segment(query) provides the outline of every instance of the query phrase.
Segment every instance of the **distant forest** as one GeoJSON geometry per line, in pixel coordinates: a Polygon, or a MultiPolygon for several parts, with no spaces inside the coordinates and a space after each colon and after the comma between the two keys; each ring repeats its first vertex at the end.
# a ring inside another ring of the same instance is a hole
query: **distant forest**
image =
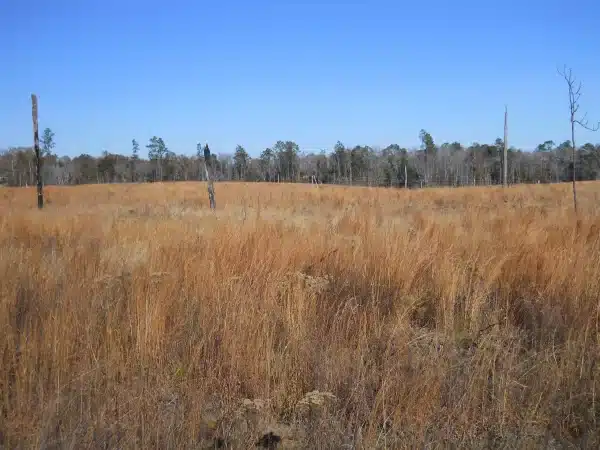
{"type": "MultiPolygon", "coordinates": [[[[408,149],[395,144],[382,148],[363,146],[347,147],[339,141],[330,151],[304,152],[294,141],[278,141],[270,148],[264,149],[259,157],[251,158],[243,146],[239,146],[230,154],[210,155],[212,170],[217,181],[314,182],[333,184],[405,187],[485,185],[501,184],[503,141],[499,138],[492,144],[475,143],[467,147],[458,142],[437,144],[428,131],[420,130],[421,147],[417,149],[408,149]]],[[[73,158],[54,154],[55,138],[53,131],[46,127],[40,140],[43,161],[42,178],[46,185],[205,180],[203,148],[198,144],[195,155],[178,155],[170,151],[163,138],[155,136],[142,146],[133,138],[128,154],[103,153],[98,158],[85,153],[73,158]]],[[[545,141],[533,151],[524,151],[511,147],[508,152],[508,180],[510,184],[564,182],[572,179],[571,142],[566,141],[558,145],[552,141],[545,141]]],[[[12,186],[35,185],[35,157],[32,147],[15,147],[0,152],[0,184],[12,186]]],[[[595,180],[600,178],[600,145],[586,144],[577,148],[575,170],[577,180],[595,180]]]]}

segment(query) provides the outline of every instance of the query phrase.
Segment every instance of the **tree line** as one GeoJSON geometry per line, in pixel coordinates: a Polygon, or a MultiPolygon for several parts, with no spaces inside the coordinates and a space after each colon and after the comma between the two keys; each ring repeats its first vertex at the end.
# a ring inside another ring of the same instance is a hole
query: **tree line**
{"type": "MultiPolygon", "coordinates": [[[[429,132],[421,130],[419,135],[421,143],[419,148],[409,149],[393,144],[383,148],[360,145],[349,147],[338,141],[330,151],[305,152],[293,141],[277,141],[272,147],[264,149],[258,157],[252,158],[243,146],[239,145],[230,154],[210,155],[215,180],[224,181],[311,182],[334,184],[403,187],[489,185],[502,184],[504,141],[498,137],[493,144],[474,143],[466,147],[459,142],[437,144],[429,132]]],[[[141,147],[136,139],[132,139],[130,153],[104,153],[96,157],[85,153],[75,157],[59,156],[55,153],[55,134],[47,127],[39,140],[43,161],[42,175],[44,184],[72,185],[77,184],[205,180],[203,151],[199,143],[194,155],[179,155],[171,151],[162,137],[152,136],[145,145],[146,157],[141,156],[141,147]]],[[[532,152],[510,147],[507,160],[508,182],[512,184],[563,182],[571,180],[573,167],[571,140],[558,144],[552,141],[544,141],[532,152]]],[[[13,147],[0,153],[0,179],[3,184],[14,186],[30,186],[35,184],[35,155],[32,147],[13,147]]],[[[600,180],[600,144],[587,143],[575,150],[575,176],[577,180],[600,180]]]]}

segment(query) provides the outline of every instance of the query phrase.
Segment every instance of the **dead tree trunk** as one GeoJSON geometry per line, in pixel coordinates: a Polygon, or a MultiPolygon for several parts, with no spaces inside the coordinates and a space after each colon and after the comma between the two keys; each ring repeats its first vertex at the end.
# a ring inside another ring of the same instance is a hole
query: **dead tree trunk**
{"type": "Polygon", "coordinates": [[[212,210],[216,210],[216,205],[214,188],[211,163],[210,151],[207,143],[204,148],[205,172],[208,184],[208,191],[210,207],[212,210]]]}
{"type": "Polygon", "coordinates": [[[32,105],[33,135],[34,139],[34,147],[36,162],[36,171],[37,193],[37,204],[39,209],[43,208],[44,201],[43,196],[43,187],[41,173],[42,159],[41,159],[39,143],[38,120],[38,107],[37,96],[34,94],[31,95],[32,105]]]}
{"type": "Polygon", "coordinates": [[[505,107],[504,124],[504,140],[503,163],[503,186],[506,188],[508,185],[508,166],[507,162],[508,144],[508,134],[507,111],[507,107],[505,107]]]}

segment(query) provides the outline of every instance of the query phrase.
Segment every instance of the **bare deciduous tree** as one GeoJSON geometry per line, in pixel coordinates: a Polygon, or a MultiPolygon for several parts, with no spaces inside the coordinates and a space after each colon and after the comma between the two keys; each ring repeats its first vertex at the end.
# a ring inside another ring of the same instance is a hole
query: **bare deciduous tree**
{"type": "Polygon", "coordinates": [[[577,214],[576,176],[576,154],[575,131],[575,123],[586,129],[592,131],[598,131],[600,128],[600,121],[594,126],[589,126],[586,112],[581,119],[577,118],[577,113],[580,107],[579,102],[581,95],[582,83],[576,81],[571,69],[567,69],[566,64],[563,69],[557,69],[559,74],[564,78],[567,84],[569,93],[569,103],[571,130],[572,162],[572,184],[574,207],[575,213],[577,214]]]}

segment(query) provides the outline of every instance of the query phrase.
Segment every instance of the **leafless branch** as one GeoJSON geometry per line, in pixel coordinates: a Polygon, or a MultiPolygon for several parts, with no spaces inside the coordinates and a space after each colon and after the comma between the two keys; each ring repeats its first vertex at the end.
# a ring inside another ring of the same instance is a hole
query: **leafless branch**
{"type": "Polygon", "coordinates": [[[588,121],[587,118],[587,112],[582,119],[575,119],[574,122],[581,126],[581,127],[590,131],[597,132],[600,128],[600,122],[599,122],[592,126],[590,126],[588,121]]]}
{"type": "Polygon", "coordinates": [[[567,69],[566,64],[562,70],[557,68],[558,73],[565,79],[569,90],[569,105],[572,121],[583,128],[593,132],[600,130],[600,121],[591,127],[587,118],[587,111],[581,119],[574,117],[580,108],[579,101],[581,97],[583,84],[574,77],[571,69],[567,69]]]}

